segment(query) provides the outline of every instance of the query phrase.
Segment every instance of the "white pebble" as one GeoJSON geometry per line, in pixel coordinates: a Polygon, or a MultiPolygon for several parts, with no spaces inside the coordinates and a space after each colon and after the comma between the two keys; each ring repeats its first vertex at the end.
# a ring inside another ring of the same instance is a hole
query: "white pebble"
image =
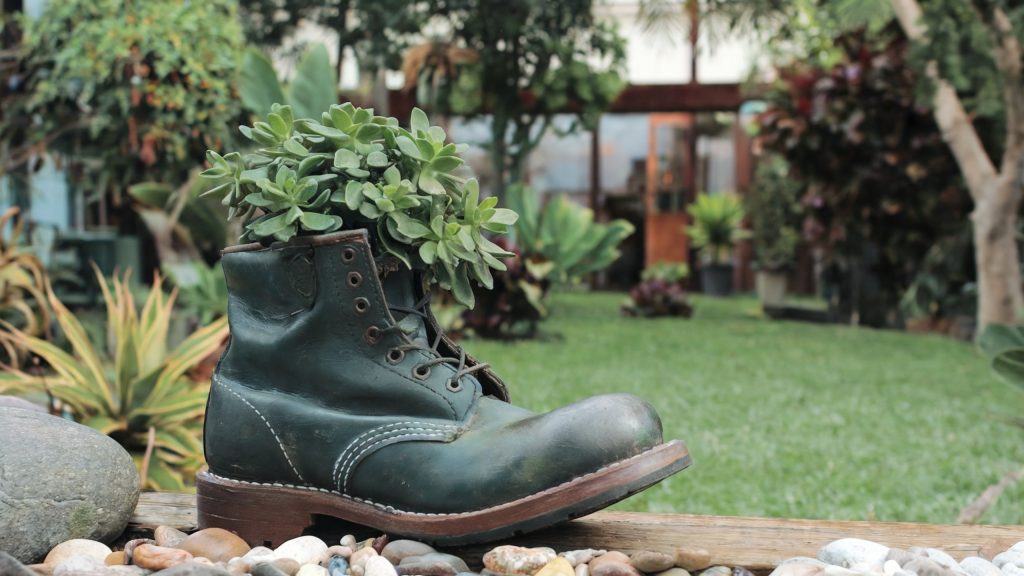
{"type": "Polygon", "coordinates": [[[782,562],[771,574],[771,576],[816,576],[822,573],[827,566],[826,564],[816,559],[803,557],[795,557],[782,562]]]}
{"type": "Polygon", "coordinates": [[[927,548],[923,550],[925,556],[942,566],[957,571],[961,571],[959,565],[956,560],[947,553],[937,548],[927,548]]]}
{"type": "Polygon", "coordinates": [[[581,564],[586,564],[596,557],[605,554],[607,550],[589,549],[583,549],[579,550],[574,550],[560,553],[558,555],[565,558],[574,568],[581,564]]]}
{"type": "Polygon", "coordinates": [[[262,546],[258,546],[253,548],[241,557],[247,559],[253,559],[266,556],[271,556],[275,553],[272,549],[262,546]]]}
{"type": "Polygon", "coordinates": [[[884,563],[883,568],[883,574],[886,576],[894,576],[897,572],[901,570],[901,566],[897,561],[893,560],[889,560],[884,563]]]}
{"type": "Polygon", "coordinates": [[[1020,541],[1009,548],[1009,551],[1022,552],[1024,552],[1024,541],[1020,541]]]}
{"type": "Polygon", "coordinates": [[[358,543],[354,535],[348,534],[341,538],[340,545],[349,547],[349,548],[354,551],[358,548],[358,543]]]}
{"type": "Polygon", "coordinates": [[[1009,551],[1001,553],[994,558],[993,562],[997,567],[1002,568],[1007,564],[1011,564],[1020,567],[1024,567],[1024,552],[1016,551],[1011,548],[1009,551]]]}
{"type": "Polygon", "coordinates": [[[963,572],[969,576],[1002,576],[1002,573],[996,565],[986,559],[975,556],[971,556],[963,559],[960,563],[960,567],[963,572]]]}
{"type": "Polygon", "coordinates": [[[393,565],[386,559],[378,555],[379,556],[370,556],[366,561],[364,569],[364,576],[397,576],[397,573],[393,565]]]}
{"type": "Polygon", "coordinates": [[[86,539],[73,539],[61,543],[54,547],[45,558],[44,563],[54,566],[59,565],[65,560],[75,556],[87,556],[96,558],[102,561],[111,553],[111,549],[106,545],[97,541],[86,539]]]}
{"type": "Polygon", "coordinates": [[[1002,566],[1001,570],[1005,576],[1024,576],[1024,568],[1021,568],[1011,563],[1007,563],[1002,566]]]}
{"type": "Polygon", "coordinates": [[[329,576],[328,569],[315,564],[306,564],[302,566],[294,576],[329,576]]]}
{"type": "Polygon", "coordinates": [[[817,558],[825,563],[848,568],[854,565],[865,564],[876,566],[879,573],[889,552],[889,547],[870,541],[852,538],[847,538],[834,541],[822,548],[818,553],[817,558]]]}
{"type": "Polygon", "coordinates": [[[64,559],[53,571],[53,576],[75,576],[79,574],[98,573],[104,571],[106,567],[103,560],[90,555],[76,555],[64,559]]]}
{"type": "Polygon", "coordinates": [[[326,555],[328,548],[327,544],[320,539],[314,536],[301,536],[285,542],[278,547],[274,552],[274,556],[278,558],[289,558],[294,560],[301,565],[306,564],[319,564],[326,555]]]}

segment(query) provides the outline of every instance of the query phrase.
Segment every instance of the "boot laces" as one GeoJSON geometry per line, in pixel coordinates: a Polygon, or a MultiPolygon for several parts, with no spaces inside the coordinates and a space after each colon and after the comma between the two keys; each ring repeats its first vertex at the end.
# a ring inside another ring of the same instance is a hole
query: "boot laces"
{"type": "Polygon", "coordinates": [[[422,351],[433,357],[415,366],[414,373],[425,378],[431,368],[436,365],[447,364],[455,367],[456,372],[447,382],[446,387],[453,392],[461,389],[461,379],[465,376],[469,375],[488,367],[489,363],[479,363],[468,367],[466,353],[462,348],[458,346],[459,354],[458,358],[442,355],[439,348],[443,338],[443,331],[430,321],[430,316],[427,311],[432,295],[428,292],[412,307],[393,305],[387,306],[390,311],[405,314],[402,320],[381,330],[383,332],[393,331],[398,333],[403,342],[392,349],[404,353],[410,351],[422,351]],[[414,322],[406,322],[407,318],[420,318],[424,325],[431,325],[435,328],[436,334],[431,344],[420,338],[414,338],[409,335],[417,330],[414,322]]]}

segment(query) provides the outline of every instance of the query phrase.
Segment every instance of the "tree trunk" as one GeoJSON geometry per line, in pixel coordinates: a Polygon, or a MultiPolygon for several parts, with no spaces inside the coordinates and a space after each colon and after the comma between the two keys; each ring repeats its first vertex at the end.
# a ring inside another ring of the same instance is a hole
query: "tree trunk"
{"type": "MultiPolygon", "coordinates": [[[[1009,20],[998,10],[998,15],[993,25],[999,29],[994,57],[1000,70],[1007,113],[1007,130],[1006,147],[999,171],[985,149],[954,88],[940,76],[935,62],[929,63],[925,72],[937,83],[933,103],[935,120],[960,169],[974,203],[973,219],[978,286],[978,334],[989,324],[1014,324],[1024,300],[1016,240],[1017,218],[1021,194],[1020,174],[1024,153],[1024,101],[1018,91],[1020,80],[1020,49],[1009,33],[1009,20]]],[[[903,31],[914,42],[927,42],[926,31],[921,22],[922,12],[918,0],[890,0],[903,31]]]]}
{"type": "MultiPolygon", "coordinates": [[[[993,189],[982,202],[977,203],[972,216],[974,227],[974,236],[979,298],[978,305],[978,329],[990,324],[1012,324],[1016,322],[1024,301],[1021,292],[1021,274],[1016,234],[1020,195],[1008,190],[1001,194],[993,189]],[[1009,203],[997,202],[997,198],[1009,198],[1009,203]]],[[[1003,178],[998,187],[1018,187],[1017,183],[1003,178]]]]}

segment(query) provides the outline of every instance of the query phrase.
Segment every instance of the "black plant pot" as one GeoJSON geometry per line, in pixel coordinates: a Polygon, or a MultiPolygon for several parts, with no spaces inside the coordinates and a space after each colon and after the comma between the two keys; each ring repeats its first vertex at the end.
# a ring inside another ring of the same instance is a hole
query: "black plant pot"
{"type": "Polygon", "coordinates": [[[706,264],[701,267],[701,288],[703,293],[707,295],[719,297],[730,296],[733,292],[733,278],[734,266],[730,262],[729,264],[706,264]]]}

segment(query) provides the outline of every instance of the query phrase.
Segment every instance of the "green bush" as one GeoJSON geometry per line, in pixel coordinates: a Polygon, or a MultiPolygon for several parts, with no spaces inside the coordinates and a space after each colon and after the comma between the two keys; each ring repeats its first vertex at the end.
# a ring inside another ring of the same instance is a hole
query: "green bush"
{"type": "Polygon", "coordinates": [[[731,260],[733,247],[740,240],[750,235],[739,227],[745,216],[744,208],[738,197],[733,194],[718,194],[710,195],[701,193],[696,201],[688,206],[687,211],[694,221],[686,230],[705,262],[717,264],[725,263],[731,260]]]}
{"type": "Polygon", "coordinates": [[[760,268],[777,269],[785,267],[793,263],[799,238],[798,232],[801,218],[800,197],[803,185],[789,175],[789,167],[785,160],[775,154],[763,158],[758,166],[752,187],[745,198],[745,208],[750,217],[755,261],[760,268]]]}

